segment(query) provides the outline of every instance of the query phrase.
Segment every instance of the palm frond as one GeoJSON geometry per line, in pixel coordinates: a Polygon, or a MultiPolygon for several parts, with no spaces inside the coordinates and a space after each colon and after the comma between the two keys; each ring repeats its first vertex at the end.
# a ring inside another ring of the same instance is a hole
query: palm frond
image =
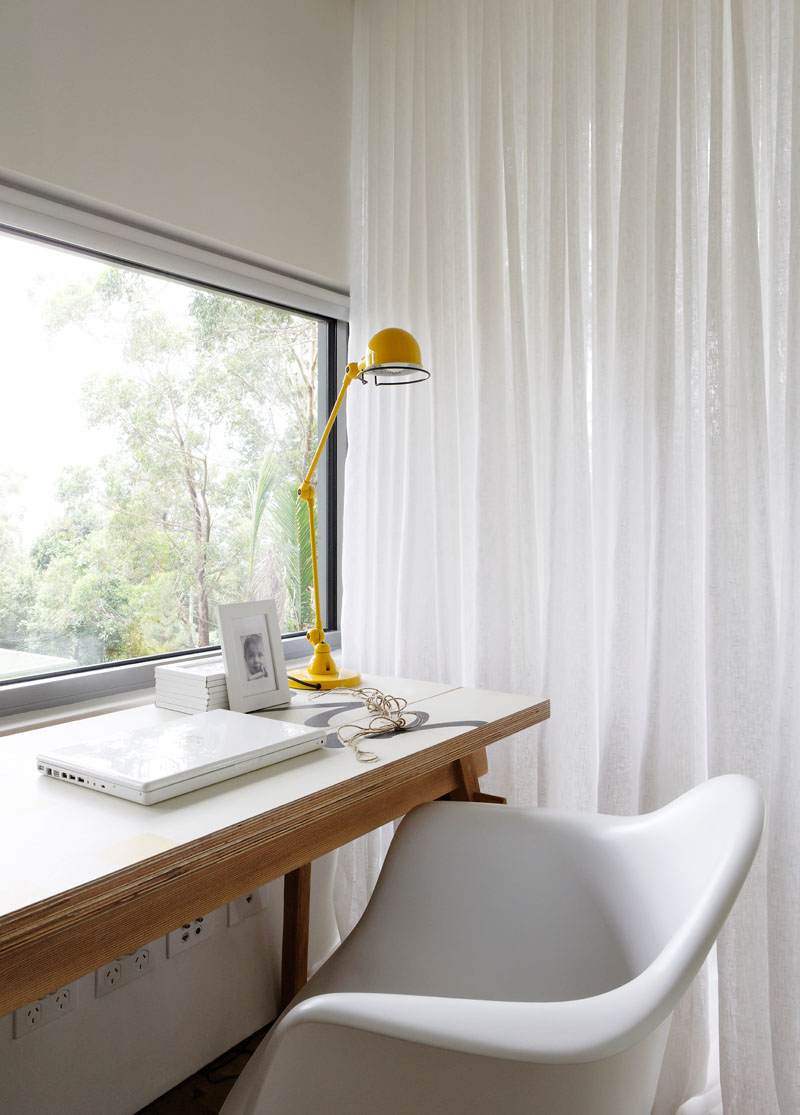
{"type": "Polygon", "coordinates": [[[289,629],[302,630],[313,622],[313,575],[312,556],[307,504],[297,494],[296,488],[291,485],[283,485],[275,491],[268,505],[269,526],[277,563],[281,567],[283,581],[287,594],[287,611],[285,622],[289,629]]]}

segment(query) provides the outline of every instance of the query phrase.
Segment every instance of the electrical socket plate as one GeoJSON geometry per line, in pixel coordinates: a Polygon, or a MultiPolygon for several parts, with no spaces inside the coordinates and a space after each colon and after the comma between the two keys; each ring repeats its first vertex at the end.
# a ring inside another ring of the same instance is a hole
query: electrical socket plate
{"type": "Polygon", "coordinates": [[[144,946],[131,953],[107,964],[96,970],[95,977],[95,997],[99,998],[105,996],[145,974],[150,970],[151,952],[149,946],[144,946]]]}
{"type": "Polygon", "coordinates": [[[213,933],[215,926],[215,920],[210,915],[196,918],[167,934],[167,958],[171,959],[191,947],[210,937],[213,933]]]}
{"type": "Polygon", "coordinates": [[[77,982],[64,986],[49,994],[43,998],[16,1010],[14,1014],[13,1037],[17,1039],[35,1031],[75,1009],[77,1004],[77,982]]]}
{"type": "Polygon", "coordinates": [[[46,1022],[54,1020],[75,1009],[77,1004],[77,983],[61,987],[47,996],[44,1001],[44,1021],[46,1022]]]}
{"type": "Polygon", "coordinates": [[[109,962],[109,963],[96,970],[95,977],[95,997],[101,997],[112,992],[122,985],[122,968],[120,960],[109,962]]]}
{"type": "Polygon", "coordinates": [[[122,958],[121,962],[123,977],[123,983],[126,984],[140,977],[150,971],[151,961],[151,952],[149,946],[144,946],[122,958]]]}
{"type": "Polygon", "coordinates": [[[228,905],[227,909],[228,927],[232,926],[246,919],[262,912],[265,908],[264,898],[260,888],[239,897],[228,905]]]}
{"type": "Polygon", "coordinates": [[[44,1024],[43,1011],[43,1000],[38,1000],[14,1011],[13,1039],[20,1038],[39,1029],[44,1024]]]}

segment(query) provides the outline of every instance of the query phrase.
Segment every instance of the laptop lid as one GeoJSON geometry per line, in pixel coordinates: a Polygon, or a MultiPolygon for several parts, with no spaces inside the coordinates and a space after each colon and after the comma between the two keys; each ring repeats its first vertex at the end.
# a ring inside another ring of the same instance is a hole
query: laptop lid
{"type": "Polygon", "coordinates": [[[37,756],[37,767],[42,774],[145,804],[151,804],[323,746],[324,734],[318,729],[229,710],[220,709],[188,716],[161,725],[118,732],[103,738],[41,751],[37,756]]]}

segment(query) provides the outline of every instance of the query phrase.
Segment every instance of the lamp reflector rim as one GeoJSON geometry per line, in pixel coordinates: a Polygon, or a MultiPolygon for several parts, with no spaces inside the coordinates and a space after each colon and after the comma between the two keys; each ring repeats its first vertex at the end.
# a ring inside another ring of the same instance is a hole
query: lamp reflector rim
{"type": "Polygon", "coordinates": [[[419,364],[392,362],[383,364],[375,364],[363,369],[359,377],[363,383],[367,383],[367,377],[374,379],[376,385],[407,384],[424,381],[429,378],[431,373],[419,364]]]}

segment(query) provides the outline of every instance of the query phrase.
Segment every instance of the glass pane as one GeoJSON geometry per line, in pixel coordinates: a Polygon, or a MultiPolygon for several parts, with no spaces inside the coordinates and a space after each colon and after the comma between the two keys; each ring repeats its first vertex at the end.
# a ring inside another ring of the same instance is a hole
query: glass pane
{"type": "Polygon", "coordinates": [[[0,680],[216,644],[216,604],[274,597],[283,631],[303,630],[313,622],[308,512],[295,493],[315,449],[317,432],[318,322],[313,318],[0,233],[0,347],[3,369],[3,431],[0,440],[0,680]]]}

